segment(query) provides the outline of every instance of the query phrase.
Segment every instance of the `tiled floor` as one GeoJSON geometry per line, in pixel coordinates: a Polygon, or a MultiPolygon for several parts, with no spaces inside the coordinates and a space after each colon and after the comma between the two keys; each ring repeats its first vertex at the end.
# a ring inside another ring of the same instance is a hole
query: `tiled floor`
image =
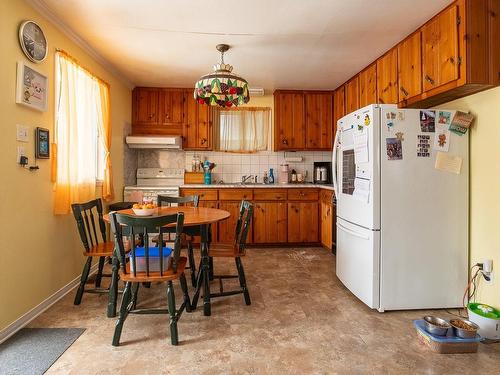
{"type": "MultiPolygon", "coordinates": [[[[49,370],[48,374],[105,374],[109,373],[140,374],[347,374],[498,374],[500,363],[500,344],[487,345],[481,344],[477,354],[441,355],[432,353],[418,342],[410,320],[424,316],[424,311],[378,313],[367,308],[339,283],[334,274],[334,258],[326,249],[250,249],[244,262],[252,298],[252,306],[246,306],[241,295],[216,300],[213,304],[211,317],[204,317],[200,308],[191,314],[184,313],[179,324],[180,345],[176,347],[170,345],[168,317],[163,315],[130,315],[125,323],[121,346],[117,348],[110,346],[116,319],[105,318],[106,297],[86,294],[81,306],[72,305],[74,293],[70,294],[33,322],[31,327],[83,327],[88,329],[60,358],[49,370]]],[[[150,290],[141,289],[139,302],[143,305],[161,303],[166,306],[165,287],[154,284],[150,290]]],[[[216,270],[227,271],[234,263],[216,260],[216,270]]],[[[445,311],[438,311],[439,315],[446,316],[445,311]]]]}

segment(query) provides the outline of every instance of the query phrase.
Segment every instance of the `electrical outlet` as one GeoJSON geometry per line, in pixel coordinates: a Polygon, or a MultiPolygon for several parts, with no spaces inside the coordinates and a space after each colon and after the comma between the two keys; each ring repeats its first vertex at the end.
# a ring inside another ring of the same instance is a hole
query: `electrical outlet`
{"type": "Polygon", "coordinates": [[[23,125],[17,124],[16,127],[17,128],[16,135],[16,140],[22,142],[27,142],[29,141],[28,136],[29,129],[28,127],[23,125]]]}
{"type": "Polygon", "coordinates": [[[17,158],[16,160],[17,164],[20,164],[21,158],[21,156],[26,156],[26,151],[24,146],[18,146],[17,149],[17,158]]]}

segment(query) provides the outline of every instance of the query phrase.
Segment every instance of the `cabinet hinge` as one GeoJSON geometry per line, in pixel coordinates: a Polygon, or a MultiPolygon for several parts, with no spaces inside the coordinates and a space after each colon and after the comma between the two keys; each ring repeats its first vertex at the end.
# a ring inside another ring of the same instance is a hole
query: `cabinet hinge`
{"type": "Polygon", "coordinates": [[[461,23],[461,16],[457,16],[457,25],[460,25],[461,23]]]}

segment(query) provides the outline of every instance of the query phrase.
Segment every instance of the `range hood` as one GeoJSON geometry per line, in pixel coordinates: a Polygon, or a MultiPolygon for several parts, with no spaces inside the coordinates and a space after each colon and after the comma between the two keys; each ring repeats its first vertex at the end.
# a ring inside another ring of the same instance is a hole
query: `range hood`
{"type": "Polygon", "coordinates": [[[177,150],[182,148],[182,140],[180,136],[126,136],[126,142],[130,148],[149,149],[177,149],[177,150]]]}

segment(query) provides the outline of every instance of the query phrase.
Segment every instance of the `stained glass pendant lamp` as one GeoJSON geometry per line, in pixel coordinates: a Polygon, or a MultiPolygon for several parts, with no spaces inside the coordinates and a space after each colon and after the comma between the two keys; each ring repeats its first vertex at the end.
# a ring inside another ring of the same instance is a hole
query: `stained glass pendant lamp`
{"type": "Polygon", "coordinates": [[[246,80],[232,73],[233,66],[224,63],[224,53],[230,49],[229,45],[225,44],[218,44],[216,48],[221,54],[221,62],[213,66],[213,72],[203,76],[196,82],[194,92],[194,97],[199,103],[213,106],[228,107],[237,106],[249,102],[250,98],[248,84],[246,80]]]}

